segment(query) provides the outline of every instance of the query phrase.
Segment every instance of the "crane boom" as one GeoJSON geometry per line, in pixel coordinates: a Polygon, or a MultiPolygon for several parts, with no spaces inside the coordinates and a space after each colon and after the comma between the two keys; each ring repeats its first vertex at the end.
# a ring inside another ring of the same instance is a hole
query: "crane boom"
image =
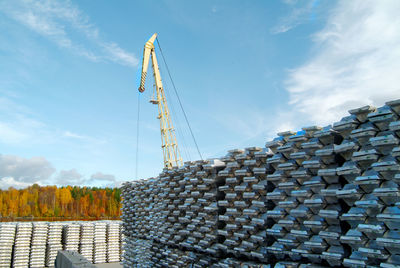
{"type": "Polygon", "coordinates": [[[150,102],[158,105],[158,118],[160,122],[161,138],[164,162],[164,167],[171,170],[173,166],[182,167],[182,159],[179,151],[174,128],[170,118],[170,114],[165,95],[155,51],[154,42],[157,36],[156,32],[146,43],[144,47],[142,67],[141,78],[139,89],[138,89],[141,93],[145,91],[145,83],[150,57],[151,57],[156,90],[156,100],[151,100],[150,102]]]}

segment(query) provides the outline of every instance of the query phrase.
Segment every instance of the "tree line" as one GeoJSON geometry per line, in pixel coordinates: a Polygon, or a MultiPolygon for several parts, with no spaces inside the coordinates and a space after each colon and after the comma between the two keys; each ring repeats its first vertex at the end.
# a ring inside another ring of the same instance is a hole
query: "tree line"
{"type": "Polygon", "coordinates": [[[117,219],[121,214],[121,193],[119,188],[104,188],[90,187],[68,186],[59,188],[56,186],[40,186],[35,184],[24,189],[16,189],[11,187],[7,190],[0,190],[0,218],[39,218],[44,219],[48,218],[59,219],[117,219]]]}

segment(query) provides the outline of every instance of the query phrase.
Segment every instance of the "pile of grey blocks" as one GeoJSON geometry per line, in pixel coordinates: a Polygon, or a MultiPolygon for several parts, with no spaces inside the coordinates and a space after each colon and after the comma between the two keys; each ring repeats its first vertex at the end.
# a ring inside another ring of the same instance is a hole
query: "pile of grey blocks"
{"type": "Polygon", "coordinates": [[[96,266],[94,265],[83,256],[78,253],[74,251],[63,250],[58,252],[55,263],[55,268],[95,268],[96,266]]]}
{"type": "Polygon", "coordinates": [[[183,167],[164,171],[156,178],[125,183],[122,188],[123,202],[123,233],[125,237],[123,260],[124,267],[228,267],[236,266],[255,267],[344,267],[399,267],[400,260],[400,100],[388,102],[381,108],[366,106],[348,111],[350,115],[326,127],[311,126],[296,132],[289,131],[278,133],[278,137],[266,143],[264,148],[254,147],[232,150],[222,158],[203,161],[186,162],[183,167]]]}
{"type": "Polygon", "coordinates": [[[11,267],[53,267],[59,250],[65,250],[79,253],[87,260],[92,263],[119,262],[121,259],[123,238],[122,233],[122,221],[75,221],[73,222],[18,222],[0,223],[0,268],[11,267]]]}

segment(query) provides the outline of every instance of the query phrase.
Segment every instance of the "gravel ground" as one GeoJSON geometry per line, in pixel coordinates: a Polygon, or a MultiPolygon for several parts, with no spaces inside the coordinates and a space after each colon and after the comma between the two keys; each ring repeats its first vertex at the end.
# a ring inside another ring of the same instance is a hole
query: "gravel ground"
{"type": "Polygon", "coordinates": [[[97,267],[102,268],[122,268],[123,266],[119,263],[105,263],[103,264],[96,264],[97,267]]]}

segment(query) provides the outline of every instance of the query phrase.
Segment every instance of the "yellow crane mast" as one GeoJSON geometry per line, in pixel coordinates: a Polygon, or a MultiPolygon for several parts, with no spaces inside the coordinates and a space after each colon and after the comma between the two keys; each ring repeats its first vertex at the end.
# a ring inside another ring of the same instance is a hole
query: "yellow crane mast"
{"type": "Polygon", "coordinates": [[[182,166],[182,159],[179,151],[174,128],[170,118],[170,114],[166,100],[158,64],[155,52],[154,41],[156,40],[157,34],[155,33],[146,43],[144,47],[142,67],[141,78],[139,89],[138,89],[141,93],[145,91],[145,83],[150,57],[151,55],[156,91],[156,100],[149,100],[153,104],[157,104],[159,113],[157,117],[159,120],[160,124],[162,148],[165,168],[170,169],[174,166],[178,167],[182,166]]]}

